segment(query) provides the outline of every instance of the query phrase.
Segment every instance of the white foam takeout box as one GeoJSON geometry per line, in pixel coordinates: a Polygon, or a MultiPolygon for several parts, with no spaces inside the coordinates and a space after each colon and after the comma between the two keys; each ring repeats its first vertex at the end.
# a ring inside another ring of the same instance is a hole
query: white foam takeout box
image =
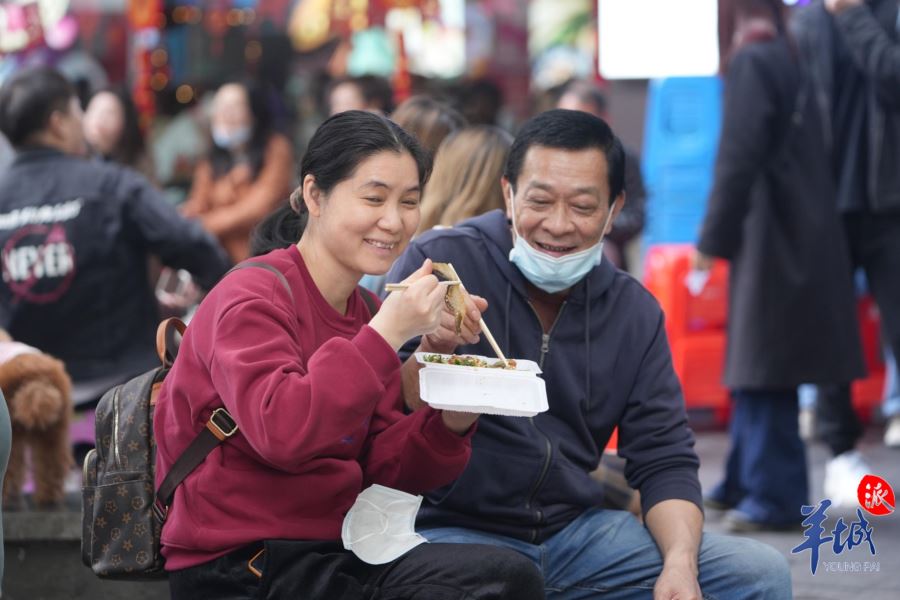
{"type": "MultiPolygon", "coordinates": [[[[529,417],[548,410],[545,382],[538,375],[542,372],[536,362],[516,358],[516,370],[496,368],[462,366],[427,362],[424,357],[437,353],[415,353],[417,361],[425,367],[419,371],[420,392],[421,398],[432,407],[438,409],[499,415],[529,417]]],[[[474,356],[494,365],[498,358],[473,355],[460,356],[474,356]]],[[[447,359],[451,355],[439,355],[447,359]]]]}

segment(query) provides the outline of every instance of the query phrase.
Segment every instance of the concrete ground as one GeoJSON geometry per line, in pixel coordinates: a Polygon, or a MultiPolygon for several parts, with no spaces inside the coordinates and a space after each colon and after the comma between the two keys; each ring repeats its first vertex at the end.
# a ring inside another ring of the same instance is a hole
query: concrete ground
{"type": "MultiPolygon", "coordinates": [[[[166,582],[112,582],[98,580],[80,561],[80,495],[76,491],[79,483],[72,481],[68,512],[59,514],[5,514],[6,542],[6,567],[4,597],[14,600],[54,600],[64,598],[74,600],[159,600],[168,597],[166,582]],[[40,529],[48,535],[36,535],[40,529]]],[[[819,567],[815,575],[811,574],[809,551],[793,555],[790,550],[805,540],[802,532],[752,534],[748,536],[773,546],[784,554],[792,568],[794,599],[800,600],[900,600],[900,513],[885,517],[867,517],[873,530],[872,537],[877,553],[873,558],[865,546],[858,546],[836,557],[828,544],[821,546],[819,567]],[[860,572],[828,572],[826,563],[847,563],[859,563],[860,572]],[[878,572],[863,572],[866,563],[878,563],[878,572]]],[[[697,435],[697,450],[701,460],[700,478],[705,490],[711,488],[721,476],[728,449],[728,435],[719,431],[700,431],[697,435]]],[[[881,444],[881,427],[871,427],[860,446],[875,474],[887,480],[900,496],[900,450],[889,450],[881,444]]],[[[811,501],[818,502],[824,498],[822,488],[824,466],[829,456],[823,445],[811,444],[807,457],[811,468],[811,501]]],[[[837,510],[831,507],[825,525],[829,533],[840,516],[848,524],[856,519],[855,510],[837,510]]],[[[707,531],[722,532],[723,527],[711,512],[707,520],[707,531]]]]}
{"type": "MultiPolygon", "coordinates": [[[[809,550],[793,555],[790,550],[806,540],[801,531],[778,533],[755,533],[748,536],[771,545],[783,553],[791,567],[795,600],[897,600],[900,596],[900,512],[880,518],[864,513],[873,531],[872,537],[877,554],[872,556],[867,546],[859,546],[835,556],[830,544],[821,546],[816,575],[811,574],[809,550]],[[828,571],[829,563],[839,562],[841,570],[859,562],[860,571],[828,571]],[[878,572],[864,572],[867,562],[872,570],[878,562],[878,572]]],[[[881,442],[882,431],[880,427],[870,427],[860,448],[872,467],[872,473],[883,478],[892,485],[896,493],[900,496],[900,450],[887,449],[881,442]]],[[[729,445],[727,434],[722,432],[698,432],[697,450],[701,460],[700,479],[705,491],[712,488],[721,477],[729,445]]],[[[817,503],[823,499],[824,466],[830,456],[822,444],[811,444],[809,448],[811,502],[817,503]]],[[[823,525],[830,533],[840,516],[848,525],[857,519],[855,509],[838,510],[832,507],[827,510],[827,520],[823,525]]],[[[708,513],[706,530],[722,532],[723,528],[714,514],[708,513]]]]}

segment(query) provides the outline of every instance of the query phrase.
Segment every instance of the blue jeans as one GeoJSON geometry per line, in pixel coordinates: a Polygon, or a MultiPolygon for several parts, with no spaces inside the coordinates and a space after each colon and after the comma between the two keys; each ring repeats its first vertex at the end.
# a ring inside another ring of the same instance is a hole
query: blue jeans
{"type": "MultiPolygon", "coordinates": [[[[632,514],[621,511],[590,508],[559,533],[539,545],[512,538],[480,531],[453,527],[426,530],[419,532],[431,542],[492,544],[515,550],[530,558],[542,570],[548,599],[563,600],[603,597],[613,599],[652,599],[653,588],[662,567],[661,555],[652,537],[632,514]]],[[[704,598],[736,600],[745,599],[765,600],[788,599],[792,597],[790,573],[786,559],[773,548],[751,539],[704,533],[699,556],[699,581],[704,598]]]]}
{"type": "Polygon", "coordinates": [[[799,508],[808,503],[808,475],[805,446],[799,436],[798,415],[799,417],[797,390],[779,390],[761,391],[733,390],[733,409],[730,426],[731,446],[726,464],[723,481],[710,492],[709,497],[734,507],[753,521],[775,525],[799,524],[802,518],[799,508]]]}

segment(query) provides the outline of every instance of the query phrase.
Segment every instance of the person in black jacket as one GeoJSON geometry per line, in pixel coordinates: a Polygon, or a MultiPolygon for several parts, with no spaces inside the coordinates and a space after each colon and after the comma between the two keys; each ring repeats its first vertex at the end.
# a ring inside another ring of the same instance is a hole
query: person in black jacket
{"type": "MultiPolygon", "coordinates": [[[[894,0],[827,0],[807,7],[796,16],[795,27],[799,47],[810,67],[824,129],[838,191],[837,203],[850,244],[852,268],[862,268],[881,315],[885,341],[896,357],[900,351],[900,167],[900,13],[900,5],[894,0]]],[[[836,504],[856,505],[856,487],[869,468],[855,447],[863,429],[852,407],[849,384],[820,387],[816,407],[816,432],[835,456],[825,467],[825,492],[836,504]]],[[[899,414],[886,414],[890,421],[888,430],[900,428],[899,414]]]]}
{"type": "Polygon", "coordinates": [[[230,266],[222,248],[198,225],[182,218],[140,174],[123,167],[86,160],[81,111],[74,88],[57,72],[48,68],[32,68],[12,76],[0,90],[0,129],[18,152],[12,164],[0,177],[0,254],[2,277],[0,281],[0,325],[18,340],[64,360],[75,385],[73,395],[76,403],[95,400],[110,387],[156,365],[155,333],[159,318],[156,301],[147,273],[148,256],[157,255],[165,265],[189,270],[203,288],[209,289],[230,266]]]}
{"type": "Polygon", "coordinates": [[[734,531],[798,526],[802,520],[801,507],[809,502],[805,447],[799,436],[797,387],[804,383],[847,383],[864,373],[847,247],[840,221],[831,207],[835,191],[827,172],[828,164],[812,94],[785,28],[785,8],[781,0],[734,0],[722,3],[720,33],[725,77],[722,126],[711,195],[698,244],[696,268],[709,269],[712,256],[730,260],[729,312],[725,376],[734,400],[730,427],[731,447],[722,483],[707,496],[707,506],[728,509],[727,524],[734,531]]]}

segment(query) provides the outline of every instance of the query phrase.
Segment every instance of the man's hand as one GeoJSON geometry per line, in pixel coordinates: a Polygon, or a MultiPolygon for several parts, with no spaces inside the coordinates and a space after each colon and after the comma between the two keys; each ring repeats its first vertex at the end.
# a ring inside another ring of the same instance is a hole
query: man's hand
{"type": "Polygon", "coordinates": [[[865,0],[825,0],[824,4],[827,10],[832,14],[836,14],[853,7],[859,6],[863,4],[865,0]]]}
{"type": "Polygon", "coordinates": [[[654,600],[701,600],[702,596],[697,579],[696,569],[687,564],[678,564],[672,561],[666,561],[654,587],[654,600]]]}
{"type": "Polygon", "coordinates": [[[465,293],[466,315],[461,327],[460,335],[456,334],[455,315],[446,308],[441,317],[440,327],[435,331],[422,337],[419,351],[446,354],[453,353],[458,346],[478,343],[481,331],[480,322],[482,313],[486,310],[488,305],[487,301],[483,298],[465,293]]]}
{"type": "Polygon", "coordinates": [[[698,581],[698,556],[702,533],[703,515],[699,508],[691,502],[678,499],[671,499],[657,503],[645,514],[645,522],[663,557],[663,567],[654,589],[654,600],[698,600],[702,597],[698,581]]]}

